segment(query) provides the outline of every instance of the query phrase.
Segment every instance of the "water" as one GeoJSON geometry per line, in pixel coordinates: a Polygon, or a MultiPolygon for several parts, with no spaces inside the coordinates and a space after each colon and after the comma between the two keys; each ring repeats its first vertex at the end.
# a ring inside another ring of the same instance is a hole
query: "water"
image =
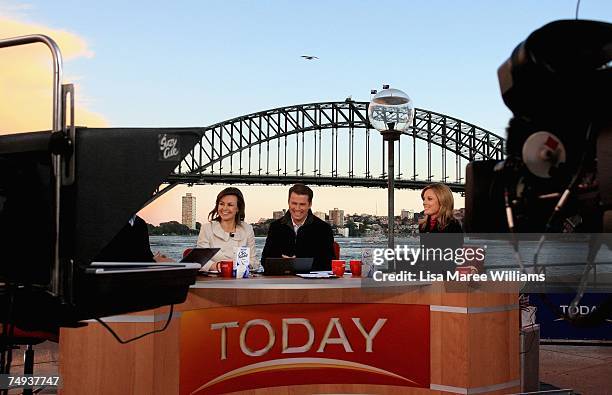
{"type": "MultiPolygon", "coordinates": [[[[540,265],[583,262],[586,255],[586,244],[578,242],[574,243],[548,244],[542,249],[538,261],[540,265]]],[[[364,253],[371,256],[373,248],[386,248],[387,238],[346,238],[338,237],[334,239],[340,246],[340,258],[347,261],[351,259],[362,259],[364,253]]],[[[180,260],[184,250],[196,246],[197,236],[150,236],[151,251],[160,251],[176,261],[180,260]]],[[[466,244],[482,246],[487,244],[486,259],[486,267],[491,268],[498,266],[516,266],[511,247],[509,243],[501,241],[485,240],[466,240],[466,244]]],[[[612,254],[609,248],[603,247],[595,260],[600,263],[597,267],[598,272],[612,272],[612,254]]],[[[521,242],[520,246],[523,263],[532,264],[537,242],[521,242]]],[[[553,267],[547,271],[551,274],[566,274],[582,272],[583,264],[573,266],[553,267]]],[[[396,244],[417,248],[421,241],[418,237],[396,238],[396,244]]],[[[265,237],[255,237],[257,257],[260,257],[265,243],[265,237]]]]}
{"type": "MultiPolygon", "coordinates": [[[[195,247],[197,240],[197,236],[150,236],[150,243],[152,252],[160,251],[169,257],[175,260],[180,260],[185,249],[195,247]]],[[[336,238],[335,240],[340,246],[340,251],[341,259],[347,260],[354,259],[361,259],[363,251],[386,246],[386,239],[358,238],[336,238]]],[[[265,243],[266,237],[255,237],[256,251],[257,256],[260,257],[265,243]]],[[[414,238],[411,242],[399,240],[398,243],[406,244],[418,246],[418,238],[414,238]]]]}

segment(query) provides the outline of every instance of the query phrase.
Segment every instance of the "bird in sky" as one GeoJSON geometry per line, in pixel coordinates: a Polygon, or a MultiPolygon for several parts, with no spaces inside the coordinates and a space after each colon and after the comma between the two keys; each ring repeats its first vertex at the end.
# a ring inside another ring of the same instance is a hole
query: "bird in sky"
{"type": "Polygon", "coordinates": [[[307,60],[309,60],[320,59],[317,56],[307,55],[301,55],[301,57],[307,60]]]}

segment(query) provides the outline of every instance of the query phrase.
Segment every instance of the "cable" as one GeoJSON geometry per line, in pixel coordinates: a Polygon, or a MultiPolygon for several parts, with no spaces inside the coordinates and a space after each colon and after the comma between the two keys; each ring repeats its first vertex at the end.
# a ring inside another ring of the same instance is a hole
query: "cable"
{"type": "MultiPolygon", "coordinates": [[[[525,351],[519,353],[519,355],[524,354],[528,354],[531,350],[536,336],[532,334],[528,347],[526,347],[525,351]]],[[[533,318],[536,313],[536,309],[534,308],[531,313],[529,317],[530,322],[534,322],[533,318]]],[[[528,336],[527,331],[523,330],[523,328],[521,328],[521,329],[524,334],[524,336],[528,336]]],[[[521,311],[528,310],[522,308],[521,307],[521,311]]]]}
{"type": "Polygon", "coordinates": [[[576,20],[578,19],[579,11],[580,4],[580,0],[577,0],[577,2],[575,14],[575,18],[576,20]]]}
{"type": "MultiPolygon", "coordinates": [[[[0,354],[0,373],[5,374],[9,374],[12,360],[12,344],[8,344],[14,333],[14,326],[12,322],[14,306],[14,293],[15,285],[10,283],[6,285],[6,290],[8,294],[8,311],[5,320],[2,324],[3,329],[0,354]]],[[[0,393],[4,395],[8,393],[8,389],[2,389],[0,393]]]]}
{"type": "Polygon", "coordinates": [[[598,252],[601,247],[602,243],[598,236],[594,235],[591,235],[591,239],[589,243],[589,250],[587,256],[587,263],[582,275],[581,280],[578,287],[576,296],[572,301],[570,305],[569,312],[569,317],[573,319],[576,317],[577,311],[576,307],[584,295],[586,288],[588,280],[588,275],[594,266],[594,262],[598,252]]]}
{"type": "MultiPolygon", "coordinates": [[[[554,221],[567,202],[569,197],[576,185],[584,170],[588,149],[584,149],[579,161],[577,170],[559,199],[545,226],[544,233],[540,238],[533,259],[533,272],[537,274],[541,272],[538,266],[538,258],[546,238],[546,233],[552,232],[553,225],[554,221]]],[[[506,215],[508,227],[512,235],[513,253],[519,267],[523,273],[527,273],[521,258],[518,245],[518,241],[514,232],[514,217],[509,198],[508,186],[504,184],[504,195],[506,215]]],[[[589,146],[594,143],[592,129],[592,123],[589,123],[587,129],[585,138],[589,146]]],[[[506,162],[504,166],[504,170],[509,166],[506,162]]]]}
{"type": "MultiPolygon", "coordinates": [[[[567,312],[563,312],[549,299],[545,289],[539,296],[542,301],[556,316],[574,325],[581,326],[586,326],[600,324],[606,317],[606,310],[609,304],[612,306],[612,296],[602,303],[595,309],[583,316],[579,316],[577,307],[584,295],[588,281],[588,275],[594,266],[594,262],[602,243],[598,236],[592,235],[589,244],[589,249],[587,255],[587,261],[575,296],[570,305],[567,312]]],[[[547,285],[544,282],[544,287],[547,285]]]]}
{"type": "MultiPolygon", "coordinates": [[[[541,273],[538,267],[538,261],[541,250],[546,239],[546,233],[552,232],[553,225],[554,221],[565,205],[569,197],[576,185],[584,170],[588,149],[585,149],[582,153],[579,161],[577,170],[559,199],[545,226],[544,234],[540,237],[533,259],[533,267],[534,273],[541,273]]],[[[589,123],[586,132],[586,140],[589,146],[593,143],[592,138],[592,123],[589,123]]]]}
{"type": "Polygon", "coordinates": [[[7,368],[9,361],[8,353],[12,346],[9,342],[9,340],[13,331],[12,324],[11,324],[14,306],[14,294],[13,289],[14,289],[12,284],[8,284],[7,288],[8,296],[8,310],[7,315],[5,320],[2,324],[3,328],[2,335],[2,354],[0,358],[0,373],[4,374],[8,374],[7,368]]]}
{"type": "MultiPolygon", "coordinates": [[[[558,308],[551,303],[545,292],[541,294],[542,301],[549,306],[554,313],[561,318],[574,324],[579,324],[590,323],[592,314],[582,317],[576,317],[577,306],[584,295],[588,281],[588,276],[593,267],[596,256],[602,243],[596,236],[591,236],[587,257],[587,261],[575,296],[570,305],[572,308],[568,309],[568,313],[560,312],[558,308]]],[[[588,148],[584,150],[578,163],[578,168],[562,194],[547,222],[545,228],[545,233],[540,237],[533,260],[533,267],[534,273],[540,273],[541,271],[538,267],[538,261],[541,250],[546,239],[546,233],[552,231],[554,221],[561,212],[583,173],[589,148],[595,143],[592,128],[592,123],[588,123],[585,139],[587,142],[588,148]]],[[[526,271],[519,252],[518,241],[514,232],[514,217],[509,199],[508,185],[504,185],[504,193],[507,221],[509,229],[512,234],[513,242],[514,255],[518,265],[525,274],[526,271]]],[[[577,8],[577,14],[580,1],[578,1],[577,8]]]]}
{"type": "MultiPolygon", "coordinates": [[[[11,345],[10,345],[7,350],[8,355],[6,359],[5,374],[10,374],[11,365],[12,365],[13,346],[11,345]]],[[[13,340],[14,333],[14,329],[15,325],[11,323],[9,323],[9,338],[13,340]]]]}
{"type": "MultiPolygon", "coordinates": [[[[9,317],[8,330],[8,335],[9,339],[14,339],[14,330],[15,326],[12,322],[12,313],[14,309],[14,294],[12,291],[9,296],[9,303],[11,307],[11,316],[9,317]]],[[[12,354],[13,348],[12,344],[7,347],[7,352],[8,354],[6,359],[5,374],[10,374],[11,365],[12,363],[12,354]]]]}
{"type": "MultiPolygon", "coordinates": [[[[534,254],[533,263],[533,267],[534,273],[538,274],[541,273],[538,267],[538,262],[539,254],[541,250],[546,239],[546,234],[543,234],[540,238],[537,246],[536,251],[534,254]]],[[[542,271],[544,268],[543,266],[542,271]]]]}
{"type": "Polygon", "coordinates": [[[126,344],[131,342],[142,338],[151,334],[162,332],[167,329],[172,318],[173,314],[174,304],[172,304],[169,311],[168,318],[163,328],[151,331],[137,336],[131,339],[125,340],[121,339],[113,330],[107,323],[98,318],[94,319],[105,327],[118,342],[122,344],[126,344]]]}
{"type": "MultiPolygon", "coordinates": [[[[588,149],[585,149],[582,153],[577,169],[574,175],[556,205],[553,212],[549,218],[545,227],[545,232],[540,239],[538,246],[534,255],[534,271],[537,271],[537,262],[539,254],[546,237],[546,233],[551,231],[556,216],[561,212],[584,170],[588,149]]],[[[577,306],[584,294],[588,280],[588,275],[593,267],[593,264],[601,243],[597,241],[595,236],[591,236],[591,240],[589,244],[589,248],[586,265],[582,275],[581,280],[577,289],[577,293],[571,304],[573,307],[577,306]]],[[[589,123],[587,129],[585,138],[589,148],[594,143],[592,129],[592,123],[589,123]]],[[[571,321],[576,318],[575,314],[570,311],[568,316],[571,321]]],[[[578,8],[580,0],[578,1],[577,12],[578,8]]],[[[564,313],[563,317],[567,317],[564,313]]]]}
{"type": "Polygon", "coordinates": [[[6,357],[5,349],[6,351],[6,334],[5,336],[6,330],[6,323],[3,323],[2,326],[3,327],[2,334],[2,343],[0,353],[0,373],[4,372],[5,361],[6,357]]]}
{"type": "Polygon", "coordinates": [[[587,129],[585,139],[587,142],[587,147],[583,151],[576,171],[574,175],[565,190],[562,194],[547,222],[545,228],[544,233],[548,233],[552,232],[553,223],[556,217],[561,211],[567,202],[569,197],[576,185],[583,172],[585,165],[587,154],[595,143],[592,131],[592,123],[589,123],[587,129]]]}
{"type": "Polygon", "coordinates": [[[509,195],[507,184],[504,187],[504,199],[506,214],[506,218],[508,227],[512,236],[513,255],[522,273],[527,274],[526,268],[523,264],[519,248],[519,243],[514,230],[514,217],[511,205],[510,206],[509,195]]]}

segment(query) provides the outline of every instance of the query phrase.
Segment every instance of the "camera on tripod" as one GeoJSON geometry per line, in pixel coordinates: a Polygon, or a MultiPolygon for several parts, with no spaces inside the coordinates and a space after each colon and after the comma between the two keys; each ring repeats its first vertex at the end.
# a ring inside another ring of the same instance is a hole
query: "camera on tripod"
{"type": "Polygon", "coordinates": [[[503,100],[513,113],[507,131],[506,159],[500,162],[492,160],[470,162],[467,168],[466,183],[466,230],[473,233],[588,232],[612,232],[612,23],[582,20],[562,20],[550,23],[535,31],[516,47],[509,59],[498,68],[498,76],[503,100]]]}

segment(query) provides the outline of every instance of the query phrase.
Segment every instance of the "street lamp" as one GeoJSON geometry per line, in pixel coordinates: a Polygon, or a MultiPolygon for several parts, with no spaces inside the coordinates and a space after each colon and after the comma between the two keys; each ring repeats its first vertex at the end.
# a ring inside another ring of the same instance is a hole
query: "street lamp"
{"type": "Polygon", "coordinates": [[[399,140],[402,133],[410,127],[414,114],[414,110],[412,101],[407,94],[400,90],[396,89],[389,89],[388,86],[383,86],[384,89],[376,94],[372,99],[368,108],[368,117],[371,125],[380,132],[384,140],[388,142],[388,248],[395,248],[394,241],[394,142],[399,140]]]}

